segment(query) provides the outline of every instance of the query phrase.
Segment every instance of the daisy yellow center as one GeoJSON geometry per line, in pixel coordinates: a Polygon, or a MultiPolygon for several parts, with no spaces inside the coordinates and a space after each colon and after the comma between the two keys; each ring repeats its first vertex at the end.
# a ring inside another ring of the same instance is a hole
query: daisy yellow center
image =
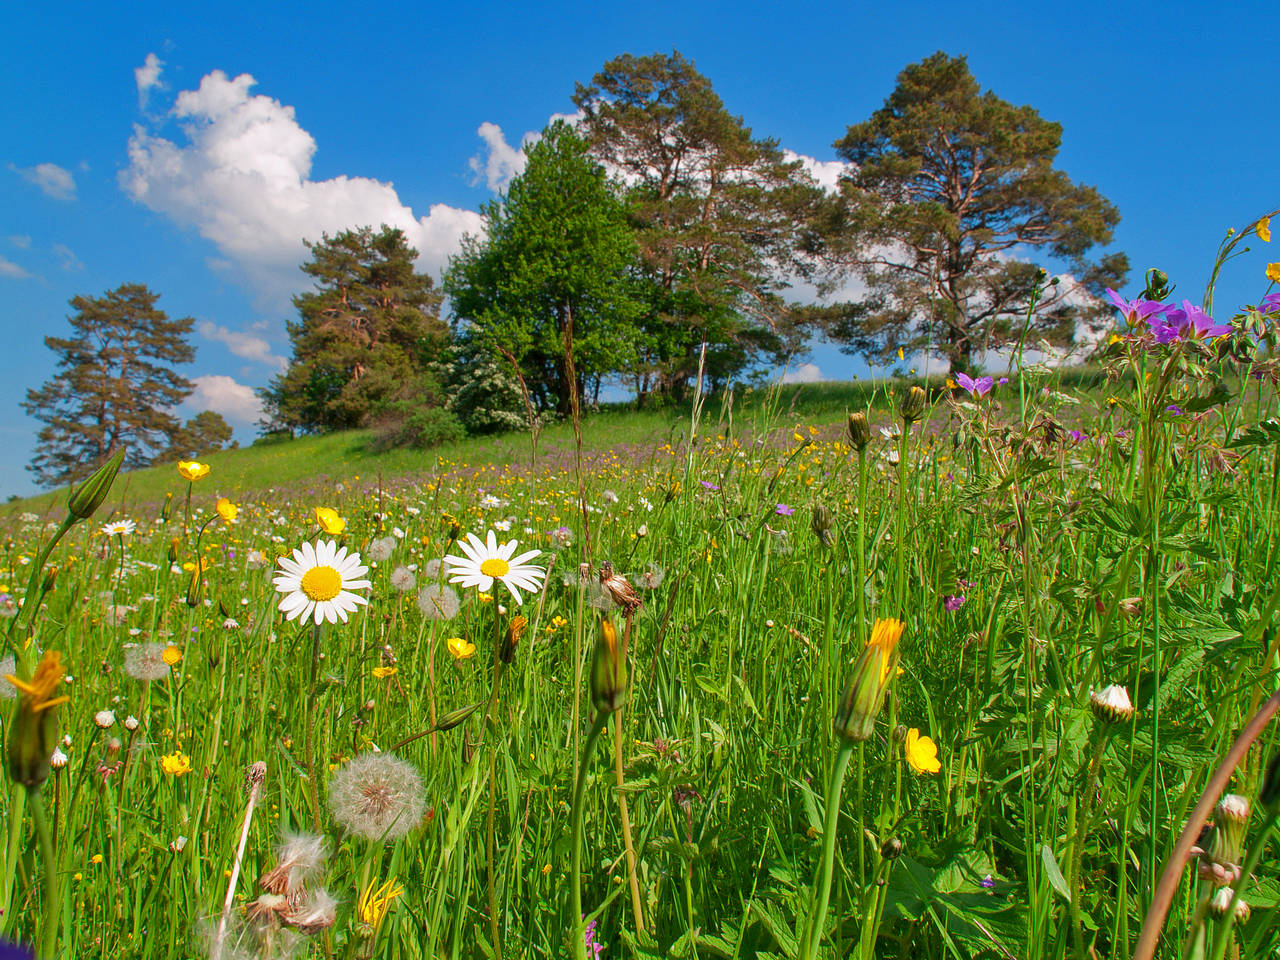
{"type": "Polygon", "coordinates": [[[300,585],[302,590],[310,600],[319,602],[331,600],[341,592],[343,582],[341,574],[333,567],[326,565],[321,565],[310,568],[302,577],[300,585]]]}
{"type": "Polygon", "coordinates": [[[510,570],[510,564],[505,560],[497,557],[484,560],[480,566],[480,572],[484,575],[489,577],[498,578],[505,576],[510,570]]]}

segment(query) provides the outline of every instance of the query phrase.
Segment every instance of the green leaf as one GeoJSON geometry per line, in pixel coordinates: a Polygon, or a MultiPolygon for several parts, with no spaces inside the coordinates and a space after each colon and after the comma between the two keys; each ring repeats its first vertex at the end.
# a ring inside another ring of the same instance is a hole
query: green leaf
{"type": "Polygon", "coordinates": [[[1072,899],[1070,890],[1051,849],[1047,844],[1042,844],[1041,849],[1041,859],[1045,870],[1046,876],[1054,890],[1068,902],[1072,899]]]}

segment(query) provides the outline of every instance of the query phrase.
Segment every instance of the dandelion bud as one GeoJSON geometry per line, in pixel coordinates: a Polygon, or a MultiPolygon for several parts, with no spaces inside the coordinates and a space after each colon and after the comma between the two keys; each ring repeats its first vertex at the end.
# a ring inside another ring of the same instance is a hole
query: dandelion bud
{"type": "Polygon", "coordinates": [[[19,691],[20,699],[10,726],[7,744],[7,756],[10,774],[15,782],[31,788],[39,787],[48,777],[51,767],[51,758],[57,745],[58,736],[56,707],[70,699],[66,696],[53,696],[61,685],[65,674],[61,664],[61,653],[46,650],[30,681],[23,681],[11,674],[5,678],[19,691]]]}
{"type": "Polygon", "coordinates": [[[1270,761],[1264,775],[1258,797],[1260,803],[1268,813],[1275,813],[1280,807],[1280,752],[1277,752],[1270,761]]]}
{"type": "Polygon", "coordinates": [[[612,623],[607,619],[602,619],[600,635],[595,648],[591,669],[590,684],[592,704],[595,710],[602,713],[612,713],[622,705],[627,687],[626,663],[619,648],[617,633],[612,623]]]}
{"type": "Polygon", "coordinates": [[[136,731],[139,726],[139,720],[131,715],[126,717],[123,723],[127,731],[131,732],[136,731]]]}
{"type": "Polygon", "coordinates": [[[830,548],[835,544],[835,517],[833,512],[823,504],[819,503],[813,507],[811,521],[811,528],[818,537],[823,546],[830,548]]]}
{"type": "Polygon", "coordinates": [[[835,719],[835,733],[845,740],[862,741],[870,738],[890,682],[895,673],[898,660],[897,646],[905,625],[899,620],[882,619],[875,622],[871,638],[855,665],[851,681],[840,702],[835,719]]]}
{"type": "Polygon", "coordinates": [[[173,496],[171,492],[166,494],[164,503],[161,509],[160,516],[161,522],[167,523],[171,517],[173,508],[173,496]]]}
{"type": "Polygon", "coordinates": [[[106,498],[123,462],[126,450],[122,447],[100,466],[78,487],[73,490],[68,500],[68,510],[71,516],[78,520],[89,519],[106,498]]]}
{"type": "Polygon", "coordinates": [[[175,537],[171,539],[167,554],[168,561],[171,565],[176,563],[179,557],[180,543],[180,539],[175,537]]]}
{"type": "Polygon", "coordinates": [[[1125,687],[1118,685],[1111,685],[1090,694],[1090,706],[1096,718],[1102,723],[1117,723],[1131,720],[1134,714],[1134,708],[1125,687]]]}
{"type": "Polygon", "coordinates": [[[174,853],[181,853],[189,840],[185,835],[180,835],[169,844],[170,851],[174,853]]]}
{"type": "Polygon", "coordinates": [[[203,585],[203,577],[202,579],[203,566],[202,562],[197,561],[193,570],[191,579],[185,600],[187,606],[194,608],[200,604],[203,585]]]}
{"type": "Polygon", "coordinates": [[[881,848],[881,858],[888,860],[892,860],[900,856],[903,850],[903,842],[899,839],[895,837],[885,841],[881,848]]]}
{"type": "Polygon", "coordinates": [[[447,731],[459,725],[480,707],[480,702],[448,712],[439,719],[435,726],[436,731],[447,731]]]}
{"type": "Polygon", "coordinates": [[[927,398],[925,391],[919,385],[913,385],[907,392],[900,405],[899,414],[904,423],[909,425],[921,419],[927,398]]]}
{"type": "Polygon", "coordinates": [[[892,730],[892,738],[895,743],[902,743],[906,741],[909,731],[905,725],[899,724],[892,730]]]}
{"type": "Polygon", "coordinates": [[[516,616],[509,621],[505,637],[499,652],[501,661],[510,665],[514,660],[518,649],[518,645],[528,626],[528,620],[523,616],[516,616]]]}
{"type": "Polygon", "coordinates": [[[43,580],[41,590],[42,594],[51,592],[55,589],[58,572],[58,567],[50,567],[46,572],[43,580]]]}
{"type": "Polygon", "coordinates": [[[861,412],[855,412],[848,415],[847,424],[848,433],[852,444],[857,450],[862,451],[868,444],[871,438],[869,422],[865,413],[861,412]]]}
{"type": "MultiPolygon", "coordinates": [[[[1224,919],[1230,909],[1234,894],[1231,887],[1220,887],[1210,901],[1210,911],[1216,919],[1224,919]]],[[[1235,922],[1246,923],[1252,912],[1243,898],[1235,901],[1235,922]]]]}
{"type": "Polygon", "coordinates": [[[119,754],[119,753],[122,748],[122,744],[119,738],[113,737],[108,740],[106,748],[108,756],[113,757],[119,754]]]}
{"type": "Polygon", "coordinates": [[[629,617],[641,606],[643,602],[630,583],[624,577],[615,573],[611,562],[606,560],[600,565],[599,576],[600,584],[604,591],[622,610],[625,616],[629,617]]]}

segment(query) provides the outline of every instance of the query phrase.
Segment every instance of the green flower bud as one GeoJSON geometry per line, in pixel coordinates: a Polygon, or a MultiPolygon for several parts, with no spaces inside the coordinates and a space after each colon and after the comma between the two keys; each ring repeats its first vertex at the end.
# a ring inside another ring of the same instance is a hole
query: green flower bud
{"type": "Polygon", "coordinates": [[[71,492],[68,503],[68,508],[70,515],[78,520],[89,519],[105,499],[121,467],[125,454],[124,448],[120,448],[104,463],[100,466],[78,487],[71,492]]]}
{"type": "Polygon", "coordinates": [[[852,445],[860,451],[866,448],[871,439],[870,426],[866,414],[861,411],[848,414],[847,427],[852,445]]]}
{"type": "Polygon", "coordinates": [[[449,730],[459,725],[480,707],[480,702],[448,712],[440,717],[434,729],[441,732],[449,730]]]}
{"type": "Polygon", "coordinates": [[[1224,866],[1238,866],[1242,860],[1247,829],[1251,815],[1251,808],[1248,799],[1238,794],[1224,794],[1215,808],[1214,829],[1208,852],[1211,861],[1224,866]]]}
{"type": "Polygon", "coordinates": [[[627,673],[625,660],[620,650],[616,630],[608,618],[601,621],[600,635],[595,648],[591,667],[590,686],[592,705],[598,713],[611,713],[622,707],[627,687],[627,673]]]}
{"type": "Polygon", "coordinates": [[[835,521],[834,513],[822,503],[813,506],[811,520],[811,528],[824,546],[829,548],[833,546],[836,538],[834,529],[835,521]]]}
{"type": "Polygon", "coordinates": [[[907,392],[900,405],[899,414],[905,424],[910,424],[920,420],[927,400],[927,396],[924,390],[918,385],[914,385],[907,392]]]}
{"type": "Polygon", "coordinates": [[[59,652],[46,651],[30,681],[22,681],[12,674],[6,678],[19,690],[20,697],[9,732],[7,743],[7,759],[10,774],[14,781],[29,788],[38,788],[47,778],[51,769],[51,758],[57,746],[58,737],[57,706],[69,700],[68,696],[53,696],[61,686],[64,675],[59,652]]]}
{"type": "Polygon", "coordinates": [[[871,638],[855,665],[851,681],[839,703],[834,724],[835,733],[845,740],[862,741],[870,738],[890,683],[896,674],[898,659],[897,646],[904,628],[902,621],[880,619],[873,626],[871,638]]]}

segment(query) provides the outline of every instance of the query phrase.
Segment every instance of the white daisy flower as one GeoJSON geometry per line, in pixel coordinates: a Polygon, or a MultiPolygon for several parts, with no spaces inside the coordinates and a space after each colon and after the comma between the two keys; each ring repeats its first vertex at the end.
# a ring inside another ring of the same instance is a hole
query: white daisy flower
{"type": "Polygon", "coordinates": [[[299,619],[303,621],[313,617],[316,624],[323,622],[336,623],[339,618],[345,623],[357,606],[367,604],[366,598],[350,591],[371,587],[370,581],[362,578],[369,569],[360,563],[359,553],[348,554],[346,547],[339,548],[334,541],[320,540],[314,544],[304,543],[293,551],[292,557],[282,557],[278,560],[280,572],[272,579],[277,591],[286,594],[277,608],[285,613],[287,620],[299,619]]]}
{"type": "Polygon", "coordinates": [[[474,533],[467,533],[466,540],[457,542],[466,557],[445,556],[451,582],[466,587],[474,586],[485,592],[492,590],[495,579],[501,581],[519,605],[523,600],[518,590],[537,592],[545,575],[544,568],[526,563],[543,552],[536,549],[513,557],[519,541],[512,540],[499,546],[494,530],[489,530],[486,541],[481,541],[474,533]]]}
{"type": "Polygon", "coordinates": [[[113,521],[103,524],[99,531],[100,535],[107,536],[119,536],[130,535],[134,533],[136,529],[136,522],[130,519],[124,519],[113,521]]]}

